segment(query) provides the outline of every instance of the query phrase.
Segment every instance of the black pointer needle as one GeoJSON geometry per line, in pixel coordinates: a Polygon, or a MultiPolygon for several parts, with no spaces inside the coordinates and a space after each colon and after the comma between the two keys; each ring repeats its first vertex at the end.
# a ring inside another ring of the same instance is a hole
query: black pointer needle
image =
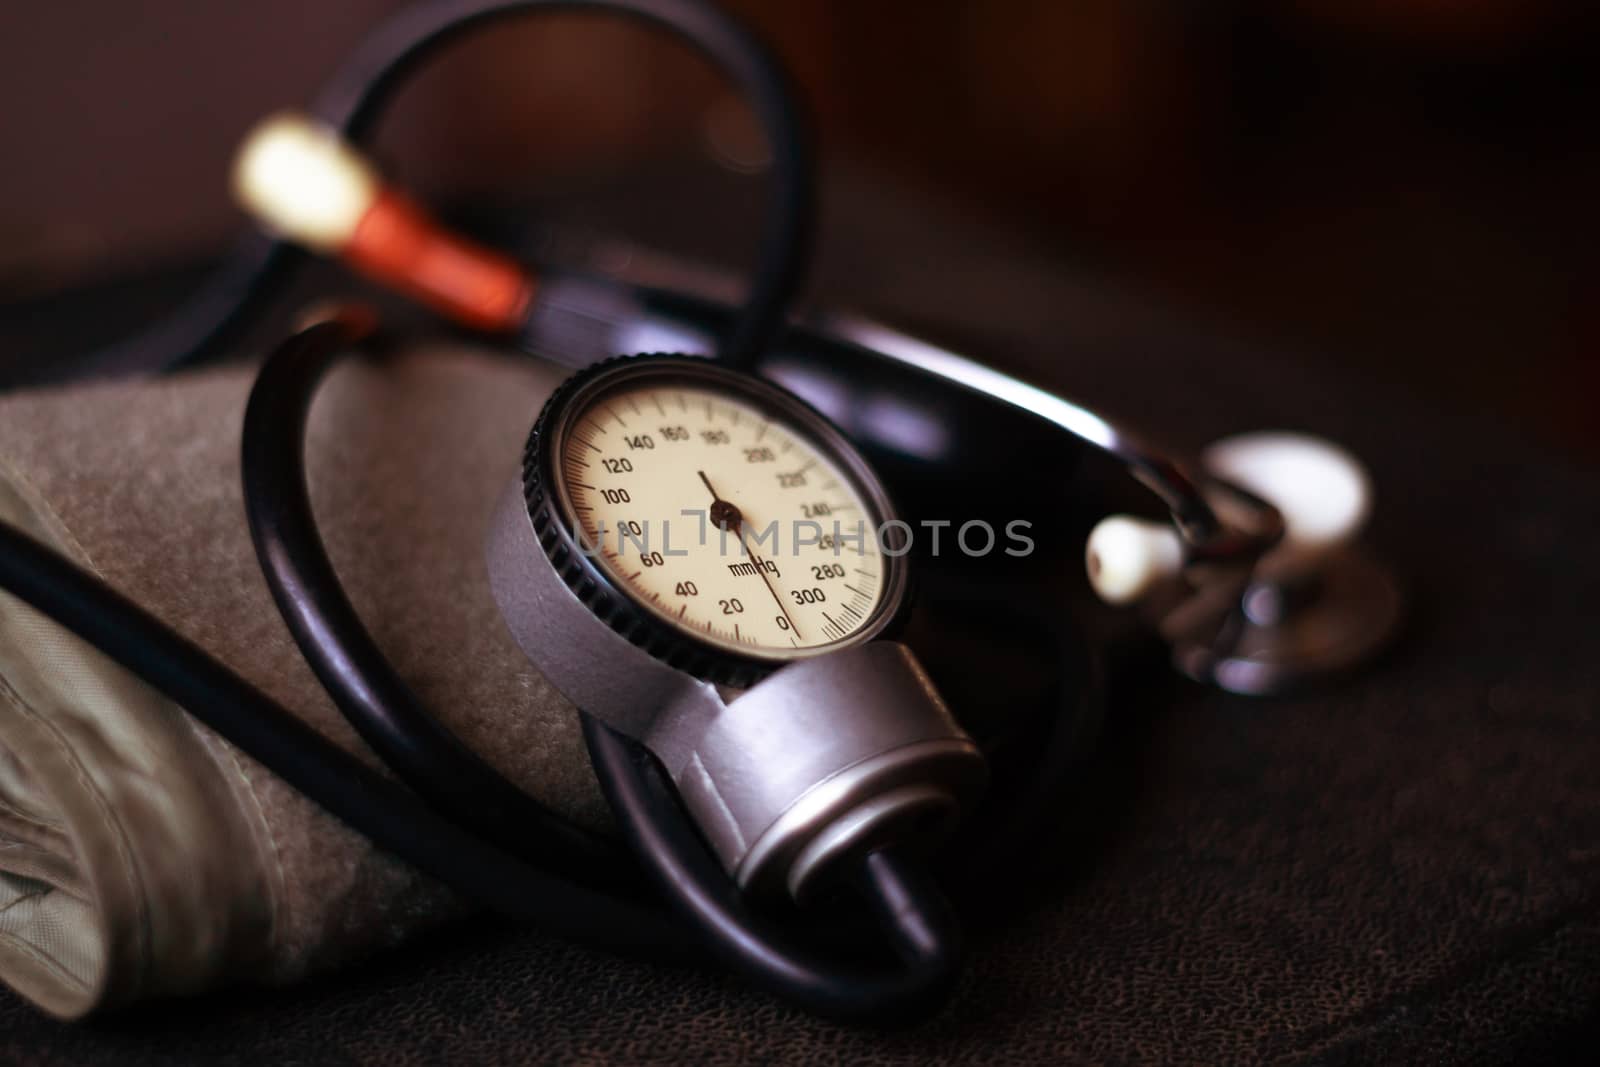
{"type": "Polygon", "coordinates": [[[798,627],[772,583],[761,559],[745,540],[742,514],[736,506],[721,498],[710,482],[704,471],[700,470],[697,474],[713,497],[710,519],[724,530],[731,526],[740,537],[741,545],[745,550],[795,636],[801,637],[798,627]]]}

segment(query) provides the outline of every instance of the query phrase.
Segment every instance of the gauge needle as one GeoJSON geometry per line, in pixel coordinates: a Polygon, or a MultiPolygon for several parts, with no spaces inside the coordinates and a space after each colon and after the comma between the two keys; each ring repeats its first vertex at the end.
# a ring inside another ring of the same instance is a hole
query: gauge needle
{"type": "Polygon", "coordinates": [[[697,473],[713,499],[709,518],[723,530],[731,527],[739,537],[742,546],[797,639],[803,637],[765,569],[765,563],[746,540],[742,514],[737,507],[720,496],[710,482],[704,471],[700,469],[697,473]]]}

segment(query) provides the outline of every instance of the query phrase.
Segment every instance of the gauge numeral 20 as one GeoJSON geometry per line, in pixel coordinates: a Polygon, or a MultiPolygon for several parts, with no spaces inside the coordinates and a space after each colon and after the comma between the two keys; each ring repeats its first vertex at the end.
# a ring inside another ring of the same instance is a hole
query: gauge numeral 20
{"type": "Polygon", "coordinates": [[[744,607],[741,601],[737,597],[724,600],[720,600],[719,604],[724,615],[735,614],[744,612],[744,607]]]}
{"type": "Polygon", "coordinates": [[[790,594],[796,604],[813,604],[826,602],[826,596],[823,590],[817,586],[809,589],[790,590],[790,594]]]}

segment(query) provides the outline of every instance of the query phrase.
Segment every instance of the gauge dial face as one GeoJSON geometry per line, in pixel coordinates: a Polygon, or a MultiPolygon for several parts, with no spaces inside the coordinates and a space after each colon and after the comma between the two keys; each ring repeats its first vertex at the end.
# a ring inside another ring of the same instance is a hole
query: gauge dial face
{"type": "Polygon", "coordinates": [[[600,570],[642,607],[689,636],[747,656],[778,660],[807,656],[858,639],[881,615],[887,597],[889,564],[877,535],[886,516],[879,492],[868,488],[849,462],[801,413],[707,377],[646,376],[636,382],[627,378],[578,401],[556,443],[555,480],[572,529],[600,570]]]}

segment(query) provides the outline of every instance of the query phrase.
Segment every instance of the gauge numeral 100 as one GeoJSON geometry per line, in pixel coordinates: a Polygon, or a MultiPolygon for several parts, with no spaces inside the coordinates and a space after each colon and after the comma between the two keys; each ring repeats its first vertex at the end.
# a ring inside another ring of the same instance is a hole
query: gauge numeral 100
{"type": "Polygon", "coordinates": [[[813,604],[826,602],[826,596],[822,588],[815,587],[808,589],[790,590],[790,594],[796,604],[813,604]]]}
{"type": "Polygon", "coordinates": [[[602,489],[601,494],[605,501],[612,504],[625,503],[631,502],[631,498],[626,489],[602,489]]]}

